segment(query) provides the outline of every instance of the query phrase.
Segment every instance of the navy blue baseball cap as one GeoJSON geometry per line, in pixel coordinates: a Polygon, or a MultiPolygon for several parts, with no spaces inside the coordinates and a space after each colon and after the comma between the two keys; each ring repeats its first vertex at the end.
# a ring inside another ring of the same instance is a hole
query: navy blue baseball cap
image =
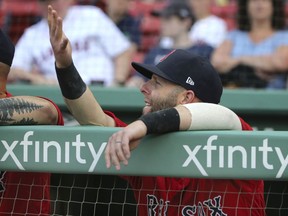
{"type": "Polygon", "coordinates": [[[218,73],[211,64],[207,58],[193,54],[191,52],[179,49],[175,49],[163,58],[161,60],[157,65],[151,65],[133,62],[132,63],[133,68],[147,78],[151,79],[152,75],[154,74],[181,86],[188,90],[192,90],[195,94],[202,102],[212,103],[219,104],[223,90],[222,83],[218,73]]]}
{"type": "Polygon", "coordinates": [[[15,49],[14,45],[8,36],[0,29],[0,62],[1,62],[10,66],[11,66],[14,56],[15,49]]]}

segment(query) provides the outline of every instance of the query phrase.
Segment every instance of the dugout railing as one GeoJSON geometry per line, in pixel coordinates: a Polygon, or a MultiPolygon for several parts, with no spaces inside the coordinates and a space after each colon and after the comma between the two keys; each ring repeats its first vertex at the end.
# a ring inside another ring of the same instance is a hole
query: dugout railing
{"type": "Polygon", "coordinates": [[[1,140],[0,150],[1,170],[32,171],[40,171],[60,173],[84,173],[112,175],[117,174],[122,175],[167,176],[171,175],[179,177],[214,178],[263,179],[288,180],[288,132],[272,131],[194,131],[176,132],[163,135],[151,135],[144,138],[139,146],[133,153],[128,166],[122,166],[121,171],[105,168],[104,151],[110,135],[120,129],[91,126],[73,126],[69,127],[51,126],[2,126],[0,132],[1,140]]]}

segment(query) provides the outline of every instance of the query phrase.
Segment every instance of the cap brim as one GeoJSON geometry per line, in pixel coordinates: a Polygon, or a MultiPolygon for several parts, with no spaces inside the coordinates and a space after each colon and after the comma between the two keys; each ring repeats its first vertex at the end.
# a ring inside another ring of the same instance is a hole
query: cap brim
{"type": "Polygon", "coordinates": [[[174,81],[169,77],[167,77],[165,73],[160,70],[160,69],[153,65],[144,64],[140,63],[132,62],[132,67],[138,72],[144,76],[149,79],[151,79],[152,75],[154,74],[159,76],[174,83],[174,81]]]}
{"type": "Polygon", "coordinates": [[[149,79],[151,79],[152,75],[158,71],[160,72],[160,71],[156,66],[144,64],[140,63],[132,62],[132,64],[131,64],[134,69],[138,72],[144,76],[149,79]]]}

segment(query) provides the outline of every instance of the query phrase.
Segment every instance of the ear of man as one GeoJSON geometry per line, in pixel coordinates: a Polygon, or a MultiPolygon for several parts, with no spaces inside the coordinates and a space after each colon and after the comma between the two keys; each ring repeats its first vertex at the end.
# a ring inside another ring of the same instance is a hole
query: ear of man
{"type": "Polygon", "coordinates": [[[187,104],[196,102],[200,102],[200,101],[195,94],[194,91],[190,90],[186,90],[183,92],[183,96],[181,98],[180,104],[187,104]]]}

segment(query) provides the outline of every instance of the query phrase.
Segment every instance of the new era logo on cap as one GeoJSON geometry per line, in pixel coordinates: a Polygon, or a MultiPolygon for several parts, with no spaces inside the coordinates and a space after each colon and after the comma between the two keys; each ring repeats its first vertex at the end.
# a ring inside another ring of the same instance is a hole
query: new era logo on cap
{"type": "Polygon", "coordinates": [[[186,81],[186,83],[192,86],[195,84],[191,77],[188,77],[186,81]]]}

